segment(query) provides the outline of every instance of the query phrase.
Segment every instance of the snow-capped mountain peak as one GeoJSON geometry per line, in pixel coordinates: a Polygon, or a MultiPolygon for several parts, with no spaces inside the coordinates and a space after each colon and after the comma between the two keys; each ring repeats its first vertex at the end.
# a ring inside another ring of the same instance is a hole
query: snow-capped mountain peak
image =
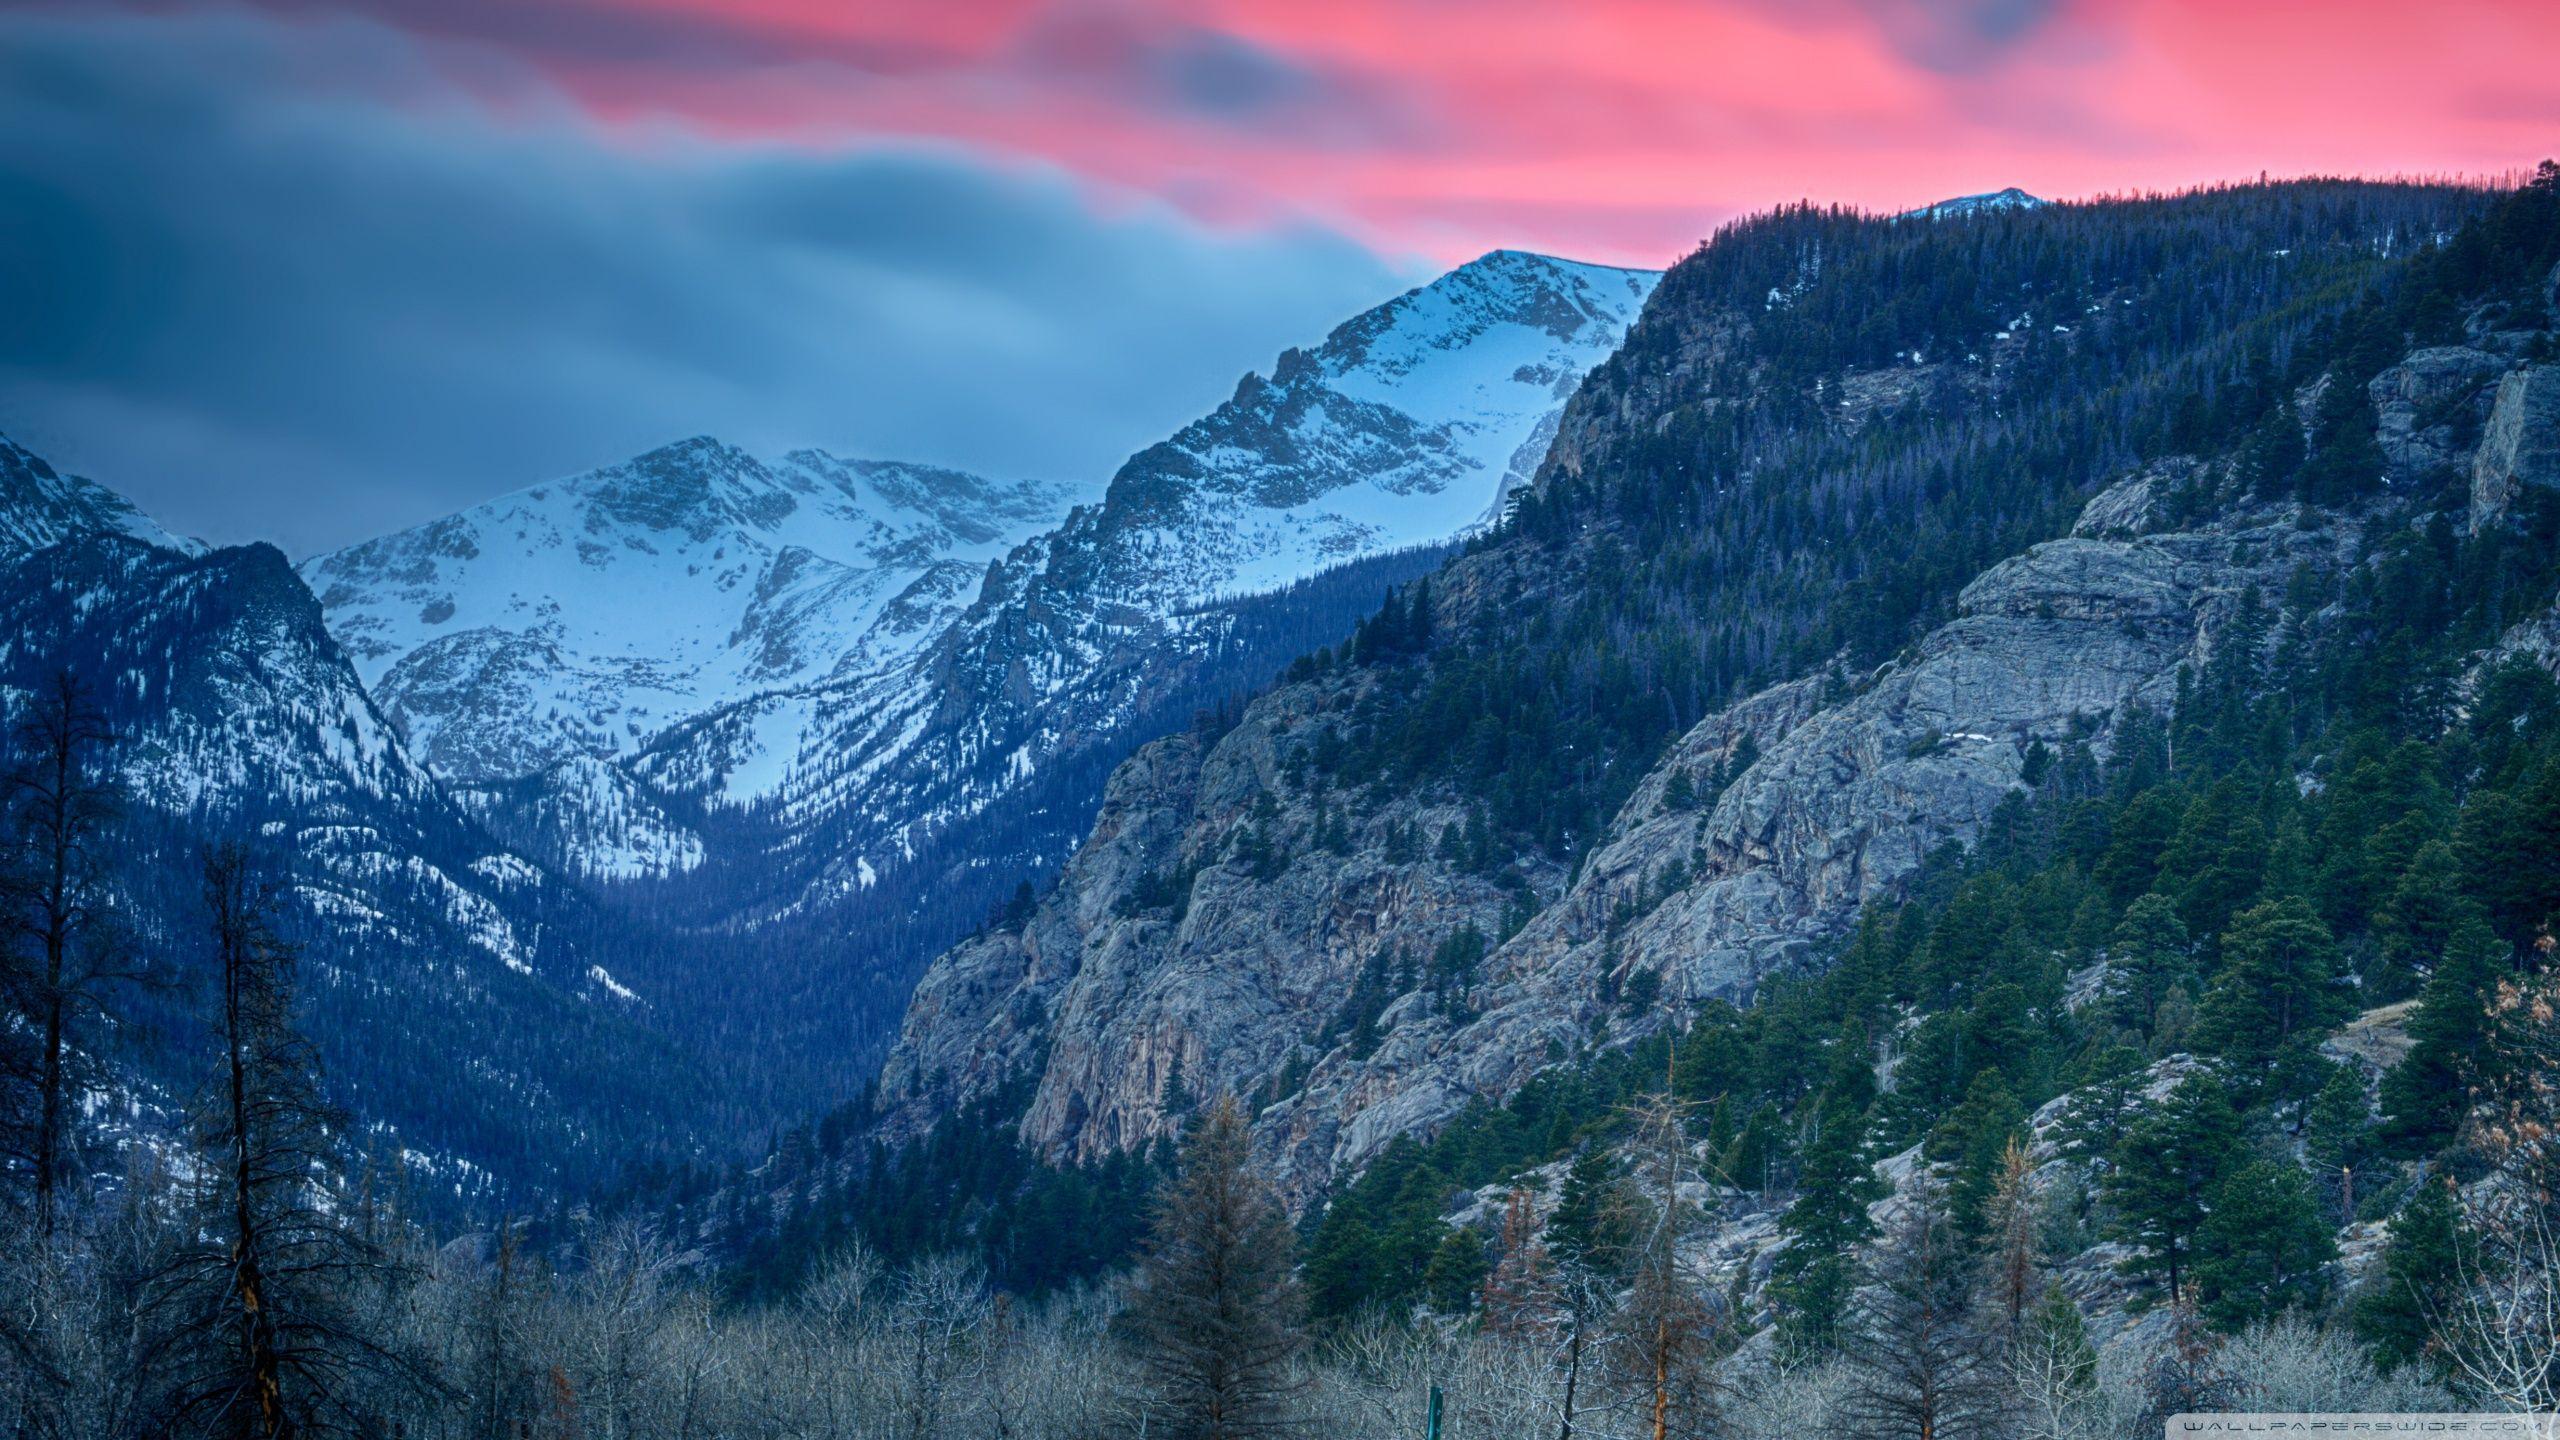
{"type": "Polygon", "coordinates": [[[1211,654],[1244,673],[1275,671],[1296,654],[1283,640],[1240,640],[1231,606],[1354,563],[1446,544],[1487,525],[1544,458],[1563,407],[1587,371],[1615,350],[1660,277],[1508,250],[1492,252],[1341,324],[1314,347],[1283,351],[1267,374],[1248,374],[1227,402],[1122,465],[1099,504],[1083,506],[1002,558],[957,623],[895,668],[805,692],[767,695],[688,727],[630,762],[635,775],[666,792],[766,803],[784,828],[824,832],[794,851],[811,866],[815,891],[860,889],[924,835],[1004,801],[1065,760],[1143,740],[1141,717],[1179,690],[1211,654]]]}
{"type": "Polygon", "coordinates": [[[915,464],[796,450],[769,460],[701,436],[306,563],[335,633],[417,752],[500,832],[591,875],[640,876],[711,863],[691,816],[704,807],[758,806],[814,887],[857,888],[915,839],[1010,794],[1066,750],[1132,742],[1129,726],[1212,646],[1236,666],[1286,664],[1290,653],[1245,659],[1206,608],[1276,591],[1347,563],[1445,544],[1489,523],[1543,459],[1562,408],[1586,372],[1616,348],[1659,275],[1498,249],[1355,317],[1241,382],[1230,401],[1127,461],[1098,497],[915,464]]]}
{"type": "Polygon", "coordinates": [[[69,540],[99,534],[119,534],[160,547],[194,553],[202,548],[198,542],[169,533],[119,493],[87,479],[60,473],[48,462],[0,434],[0,555],[13,556],[69,540]]]}
{"type": "Polygon", "coordinates": [[[1094,523],[1160,528],[1162,544],[1184,552],[1184,601],[1266,591],[1361,555],[1448,541],[1497,517],[1503,498],[1533,473],[1553,435],[1551,421],[1590,366],[1613,351],[1659,278],[1658,272],[1589,265],[1521,251],[1497,250],[1341,324],[1314,351],[1283,351],[1268,378],[1250,374],[1227,404],[1124,465],[1094,523]],[[1241,499],[1241,509],[1208,503],[1212,495],[1241,499]],[[1164,506],[1176,493],[1189,498],[1175,510],[1164,506]]]}
{"type": "Polygon", "coordinates": [[[1904,212],[1897,218],[1910,219],[1948,219],[2005,211],[2038,208],[2050,203],[2015,186],[1996,191],[1953,198],[1904,212]]]}
{"type": "Polygon", "coordinates": [[[1065,510],[1069,492],[1057,484],[994,482],[952,471],[799,451],[772,462],[706,435],[676,442],[606,468],[520,490],[435,522],[306,561],[302,571],[327,608],[331,628],[422,756],[449,778],[476,783],[514,778],[572,758],[623,755],[667,728],[749,695],[883,663],[918,642],[965,599],[988,561],[1065,510]]]}

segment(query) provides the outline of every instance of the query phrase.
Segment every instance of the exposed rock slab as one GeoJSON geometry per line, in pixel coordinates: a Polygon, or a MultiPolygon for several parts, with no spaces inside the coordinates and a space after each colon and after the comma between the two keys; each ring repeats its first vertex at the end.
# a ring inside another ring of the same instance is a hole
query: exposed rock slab
{"type": "Polygon", "coordinates": [[[2497,517],[2525,487],[2560,488],[2560,365],[2544,364],[2513,371],[2500,382],[2494,406],[2481,437],[2472,468],[2471,513],[2475,525],[2497,517]]]}

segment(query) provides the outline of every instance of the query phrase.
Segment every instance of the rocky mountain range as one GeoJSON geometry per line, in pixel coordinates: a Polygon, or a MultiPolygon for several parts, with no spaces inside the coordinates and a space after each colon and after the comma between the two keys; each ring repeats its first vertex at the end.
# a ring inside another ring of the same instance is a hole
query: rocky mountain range
{"type": "MultiPolygon", "coordinates": [[[[646,907],[597,903],[596,886],[698,885],[694,919],[795,909],[819,881],[858,893],[942,809],[982,809],[1006,787],[943,768],[957,734],[1010,725],[1039,737],[1009,771],[1015,784],[1040,771],[1040,803],[1075,805],[1075,775],[1035,758],[1100,745],[1105,765],[1160,720],[1145,700],[1246,683],[1375,604],[1370,574],[1401,575],[1489,517],[1532,465],[1581,372],[1617,342],[1653,276],[1498,254],[1364,316],[1132,465],[1098,502],[1070,509],[1068,487],[800,451],[768,461],[706,437],[498,499],[426,526],[291,565],[270,546],[211,548],[170,535],[120,496],[0,441],[0,608],[17,626],[5,658],[20,696],[58,667],[94,680],[117,734],[138,845],[125,882],[155,946],[192,944],[194,853],[221,838],[254,837],[296,897],[317,967],[313,1015],[325,1062],[366,1130],[434,1190],[462,1202],[524,1186],[576,1188],[656,1146],[715,1131],[753,1089],[766,1107],[808,1106],[820,1065],[775,1056],[735,1086],[750,1038],[868,1060],[881,1026],[862,1005],[809,997],[875,990],[893,1016],[910,974],[792,929],[772,939],[676,940],[646,907]],[[983,677],[996,632],[1040,629],[1057,706],[955,682],[964,652],[983,677]],[[613,1108],[637,1093],[684,1095],[682,1104],[613,1108]]],[[[172,1109],[193,1091],[191,1070],[147,1065],[123,1073],[134,1103],[172,1109]]],[[[178,1034],[198,1023],[184,997],[167,997],[155,1016],[178,1034]]]]}
{"type": "MultiPolygon", "coordinates": [[[[744,696],[878,682],[954,618],[988,563],[1065,511],[1065,488],[1028,482],[997,484],[961,472],[798,451],[770,464],[705,436],[668,446],[622,464],[509,495],[431,524],[308,560],[301,568],[363,676],[424,763],[456,785],[483,788],[554,771],[531,804],[558,857],[581,873],[606,878],[660,876],[701,863],[702,842],[611,765],[744,696]]],[[[708,791],[730,804],[752,803],[777,789],[794,757],[782,746],[732,751],[708,791]]]]}
{"type": "MultiPolygon", "coordinates": [[[[1215,412],[1131,460],[1095,502],[1065,509],[1070,490],[801,451],[769,464],[703,438],[307,562],[303,570],[394,722],[500,831],[577,872],[605,878],[662,876],[724,858],[738,882],[696,885],[732,916],[793,912],[811,899],[858,893],[932,834],[1041,780],[1061,754],[1133,744],[1132,726],[1214,656],[1239,673],[1266,673],[1295,653],[1239,631],[1236,608],[1347,564],[1442,545],[1488,522],[1539,460],[1565,397],[1633,321],[1654,276],[1500,251],[1342,325],[1316,350],[1288,352],[1215,412]]],[[[1092,797],[1043,795],[1081,815],[1092,797]]]]}
{"type": "MultiPolygon", "coordinates": [[[[0,559],[0,611],[12,638],[0,660],[12,710],[59,669],[86,684],[117,738],[113,754],[128,797],[116,873],[128,899],[131,940],[171,974],[200,946],[195,857],[204,844],[248,839],[297,903],[298,939],[313,962],[313,1003],[325,1057],[378,1144],[397,1152],[433,1195],[476,1200],[499,1184],[557,1180],[580,1146],[604,1135],[646,1149],[674,1132],[595,1108],[600,1097],[673,1080],[678,1072],[641,1018],[647,1007],[578,941],[602,923],[574,889],[490,837],[411,754],[322,623],[321,609],[281,554],[269,546],[211,548],[175,540],[109,491],[56,475],[40,458],[0,441],[0,468],[14,483],[0,502],[0,530],[14,539],[0,559]]],[[[203,1080],[181,1044],[136,1047],[121,1082],[134,1105],[182,1108],[203,1080]]],[[[196,1034],[196,996],[154,991],[147,1029],[196,1034]]]]}

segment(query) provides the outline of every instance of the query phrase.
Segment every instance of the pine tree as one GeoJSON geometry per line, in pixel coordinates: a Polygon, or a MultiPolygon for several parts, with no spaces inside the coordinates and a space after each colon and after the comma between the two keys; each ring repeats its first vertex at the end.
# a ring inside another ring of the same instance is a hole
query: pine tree
{"type": "Polygon", "coordinates": [[[2508,949],[2486,922],[2475,915],[2460,924],[2421,992],[2420,1004],[2408,1023],[2412,1048],[2383,1079],[2380,1096],[2388,1135],[2396,1142],[2430,1147],[2450,1139],[2468,1108],[2490,1028],[2490,993],[2508,966],[2508,949]]]}
{"type": "Polygon", "coordinates": [[[1422,1277],[1423,1291],[1434,1307],[1445,1314],[1464,1315],[1489,1276],[1489,1266],[1483,1234],[1469,1225],[1452,1226],[1431,1253],[1422,1277]]]}
{"type": "Polygon", "coordinates": [[[2113,1209],[2116,1232],[2137,1248],[2124,1267],[2130,1273],[2162,1276],[2174,1300],[2182,1290],[2197,1237],[2238,1144],[2238,1122],[2221,1077],[2202,1071],[2182,1079],[2153,1111],[2128,1128],[2103,1187],[2113,1209]]]}
{"type": "Polygon", "coordinates": [[[2262,1065],[2274,1058],[2294,1035],[2314,1030],[2338,1018],[2348,1007],[2347,996],[2337,985],[2336,946],[2328,928],[2300,897],[2290,897],[2257,906],[2236,917],[2222,944],[2223,966],[2207,990],[2198,1012],[2196,1042],[2245,1065],[2262,1065]]]}
{"type": "Polygon", "coordinates": [[[1278,1433],[1287,1428],[1292,1362],[1303,1342],[1297,1319],[1301,1303],[1291,1271],[1292,1233],[1284,1211],[1251,1167],[1249,1136],[1241,1108],[1231,1095],[1221,1095],[1197,1124],[1182,1149],[1177,1173],[1161,1200],[1130,1296],[1125,1319],[1138,1344],[1150,1393],[1154,1433],[1211,1440],[1278,1433]]]}
{"type": "Polygon", "coordinates": [[[2450,845],[2440,840],[2421,846],[2402,873],[2374,923],[2379,953],[2365,988],[2371,1004],[2390,1003],[2407,997],[2419,987],[2419,977],[2448,953],[2455,934],[2466,918],[2481,914],[2476,904],[2463,897],[2460,863],[2450,845]]]}
{"type": "Polygon", "coordinates": [[[1976,1074],[1964,1100],[1931,1134],[1925,1152],[1937,1165],[1953,1220],[1962,1234],[1979,1237],[1988,1226],[1987,1208],[2000,1179],[2003,1159],[2026,1123],[2026,1114],[1995,1069],[1976,1074]]]}
{"type": "Polygon", "coordinates": [[[154,1378],[156,1422],[172,1430],[285,1440],[289,1437],[376,1434],[382,1417],[367,1412],[368,1398],[396,1398],[423,1385],[419,1372],[368,1332],[353,1297],[390,1267],[380,1250],[341,1223],[344,1207],[324,1190],[330,1136],[342,1123],[318,1092],[316,1058],[296,1026],[295,952],[278,930],[279,888],[258,873],[243,847],[227,844],[207,852],[203,867],[218,1002],[212,1030],[221,1052],[199,1135],[203,1177],[174,1252],[143,1286],[144,1372],[154,1378]]]}
{"type": "Polygon", "coordinates": [[[1790,1347],[1804,1351],[1830,1348],[1838,1342],[1840,1320],[1858,1280],[1856,1247],[1876,1233],[1867,1206],[1885,1193],[1868,1156],[1866,1117],[1835,1101],[1818,1107],[1814,1131],[1803,1151],[1796,1199],[1778,1222],[1790,1241],[1776,1259],[1770,1290],[1780,1306],[1780,1336],[1790,1347]]]}
{"type": "Polygon", "coordinates": [[[2304,1155],[2319,1168],[2325,1183],[2333,1183],[2338,1197],[2340,1224],[2354,1221],[2354,1179],[2371,1146],[2373,1129],[2364,1076],[2358,1067],[2322,1061],[2328,1072],[2304,1115],[2304,1155]]]}
{"type": "Polygon", "coordinates": [[[1595,1144],[1584,1149],[1570,1164],[1557,1202],[1546,1223],[1547,1247],[1556,1260],[1564,1264],[1607,1273],[1612,1268],[1624,1237],[1621,1226],[1626,1210],[1617,1195],[1619,1180],[1616,1163],[1609,1150],[1595,1144]]]}
{"type": "Polygon", "coordinates": [[[2161,1004],[2173,990],[2192,992],[2196,983],[2188,929],[2167,897],[2147,894],[2130,905],[2108,939],[2107,959],[2106,1013],[2116,1025],[2140,1035],[2150,1035],[2161,1004]]]}
{"type": "Polygon", "coordinates": [[[2238,1330],[2289,1309],[2310,1309],[2327,1295],[2330,1265],[2337,1259],[2334,1238],[2307,1180],[2295,1165],[2259,1160],[2236,1169],[2216,1191],[2207,1217],[2198,1230],[2193,1268],[2204,1318],[2224,1330],[2238,1330]]]}
{"type": "Polygon", "coordinates": [[[2432,1180],[2420,1186],[2391,1222],[2381,1270],[2367,1285],[2352,1310],[2354,1328],[2384,1365],[2395,1368],[2428,1360],[2434,1341],[2434,1319],[2442,1302],[2462,1284],[2460,1217],[2456,1194],[2449,1181],[2432,1180]]]}

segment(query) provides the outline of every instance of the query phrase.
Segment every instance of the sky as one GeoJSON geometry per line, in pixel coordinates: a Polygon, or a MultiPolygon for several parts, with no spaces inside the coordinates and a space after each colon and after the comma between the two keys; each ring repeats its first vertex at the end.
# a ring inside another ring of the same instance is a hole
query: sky
{"type": "Polygon", "coordinates": [[[1800,197],[1889,210],[2011,185],[2060,198],[2297,173],[2499,174],[2560,149],[2560,7],[2545,0],[2322,0],[451,0],[0,0],[0,433],[127,492],[173,527],[217,540],[272,539],[300,555],[420,522],[486,497],[702,432],[768,451],[801,445],[1088,483],[1232,392],[1238,375],[1446,267],[1501,246],[1629,265],[1668,265],[1728,218],[1800,197]]]}

